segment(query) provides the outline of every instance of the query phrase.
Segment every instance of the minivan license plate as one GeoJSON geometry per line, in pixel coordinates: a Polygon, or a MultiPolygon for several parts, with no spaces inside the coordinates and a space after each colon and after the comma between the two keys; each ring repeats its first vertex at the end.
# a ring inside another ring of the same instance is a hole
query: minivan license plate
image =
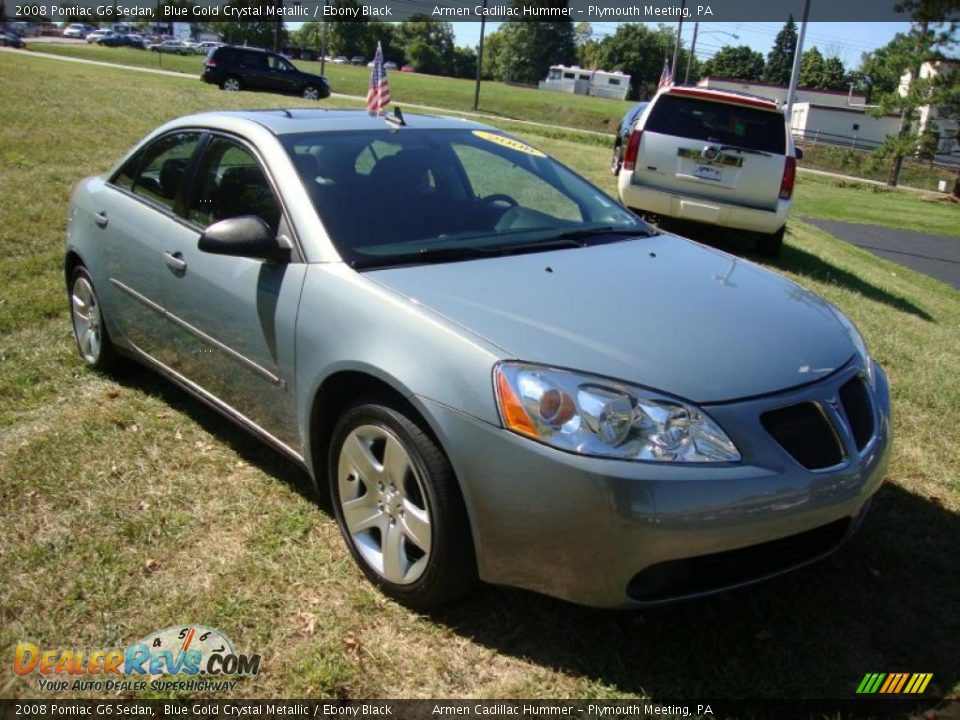
{"type": "Polygon", "coordinates": [[[721,181],[721,169],[712,165],[696,164],[694,168],[693,175],[698,178],[706,180],[717,181],[721,181]]]}

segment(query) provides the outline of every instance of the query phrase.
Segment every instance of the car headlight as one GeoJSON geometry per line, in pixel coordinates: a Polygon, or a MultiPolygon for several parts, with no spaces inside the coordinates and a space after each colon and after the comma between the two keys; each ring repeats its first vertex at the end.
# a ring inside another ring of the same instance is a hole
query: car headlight
{"type": "Polygon", "coordinates": [[[497,400],[504,425],[511,430],[557,448],[580,454],[643,461],[674,462],[736,462],[741,458],[735,445],[706,413],[692,405],[620,382],[519,362],[503,362],[496,367],[494,373],[497,400]]]}
{"type": "Polygon", "coordinates": [[[850,319],[841,311],[836,307],[831,304],[830,307],[840,323],[848,333],[853,344],[864,366],[870,386],[874,386],[875,371],[873,361],[870,355],[865,341],[862,335],[850,319]]]}

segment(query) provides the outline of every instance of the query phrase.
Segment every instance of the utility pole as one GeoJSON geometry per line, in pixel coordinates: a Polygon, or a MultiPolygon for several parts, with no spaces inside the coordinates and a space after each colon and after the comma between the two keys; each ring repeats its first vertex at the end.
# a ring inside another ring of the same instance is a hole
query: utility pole
{"type": "Polygon", "coordinates": [[[482,69],[485,23],[487,4],[487,0],[483,0],[483,14],[481,17],[480,36],[478,52],[475,91],[473,107],[474,111],[478,110],[482,69]]]}
{"type": "MultiPolygon", "coordinates": [[[[325,71],[325,63],[328,50],[329,21],[325,19],[324,21],[321,57],[321,75],[324,75],[325,71]]],[[[324,5],[325,9],[328,5],[329,0],[325,0],[324,5]]]]}
{"type": "Polygon", "coordinates": [[[692,39],[684,79],[684,85],[689,84],[689,80],[691,69],[692,61],[694,57],[696,46],[699,22],[695,20],[692,39]]]}
{"type": "MultiPolygon", "coordinates": [[[[929,29],[929,24],[926,20],[919,24],[919,33],[917,37],[917,59],[914,67],[909,68],[911,75],[905,99],[905,106],[902,113],[900,128],[898,134],[898,141],[910,135],[914,109],[913,102],[909,97],[913,90],[912,86],[920,80],[920,75],[924,61],[923,51],[929,29]]],[[[903,160],[902,147],[898,146],[893,161],[888,178],[888,185],[897,186],[902,168],[903,160]]]]}
{"type": "Polygon", "coordinates": [[[274,51],[279,53],[283,24],[283,16],[282,12],[283,8],[283,0],[275,0],[275,7],[277,11],[277,15],[274,40],[274,51]]]}
{"type": "Polygon", "coordinates": [[[805,32],[809,16],[810,0],[805,0],[803,14],[794,57],[785,111],[787,121],[792,127],[792,107],[794,103],[800,72],[805,32]]]}
{"type": "Polygon", "coordinates": [[[683,15],[685,11],[685,0],[681,0],[680,15],[678,23],[676,39],[672,63],[670,70],[673,77],[677,78],[677,65],[679,58],[679,53],[681,41],[681,36],[683,21],[683,15]]]}

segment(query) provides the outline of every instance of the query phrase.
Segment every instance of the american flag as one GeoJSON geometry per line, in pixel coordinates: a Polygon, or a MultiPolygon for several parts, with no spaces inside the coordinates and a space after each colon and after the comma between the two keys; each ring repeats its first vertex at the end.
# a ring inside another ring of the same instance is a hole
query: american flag
{"type": "Polygon", "coordinates": [[[670,66],[669,61],[665,59],[663,68],[657,87],[658,90],[673,84],[673,78],[670,66]]]}
{"type": "Polygon", "coordinates": [[[384,66],[381,44],[378,42],[371,73],[370,84],[366,102],[368,112],[372,115],[383,115],[386,107],[390,102],[391,98],[386,70],[384,66]]]}

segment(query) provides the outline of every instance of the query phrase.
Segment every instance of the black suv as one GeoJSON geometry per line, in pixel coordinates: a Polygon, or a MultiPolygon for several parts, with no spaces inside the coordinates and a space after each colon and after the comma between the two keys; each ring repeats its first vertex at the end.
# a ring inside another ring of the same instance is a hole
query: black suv
{"type": "Polygon", "coordinates": [[[218,85],[225,91],[235,91],[245,89],[266,90],[300,95],[305,98],[315,100],[326,98],[330,95],[329,82],[325,77],[306,73],[299,70],[284,57],[276,53],[247,47],[221,46],[211,50],[205,60],[204,69],[201,79],[206,82],[218,85]]]}

